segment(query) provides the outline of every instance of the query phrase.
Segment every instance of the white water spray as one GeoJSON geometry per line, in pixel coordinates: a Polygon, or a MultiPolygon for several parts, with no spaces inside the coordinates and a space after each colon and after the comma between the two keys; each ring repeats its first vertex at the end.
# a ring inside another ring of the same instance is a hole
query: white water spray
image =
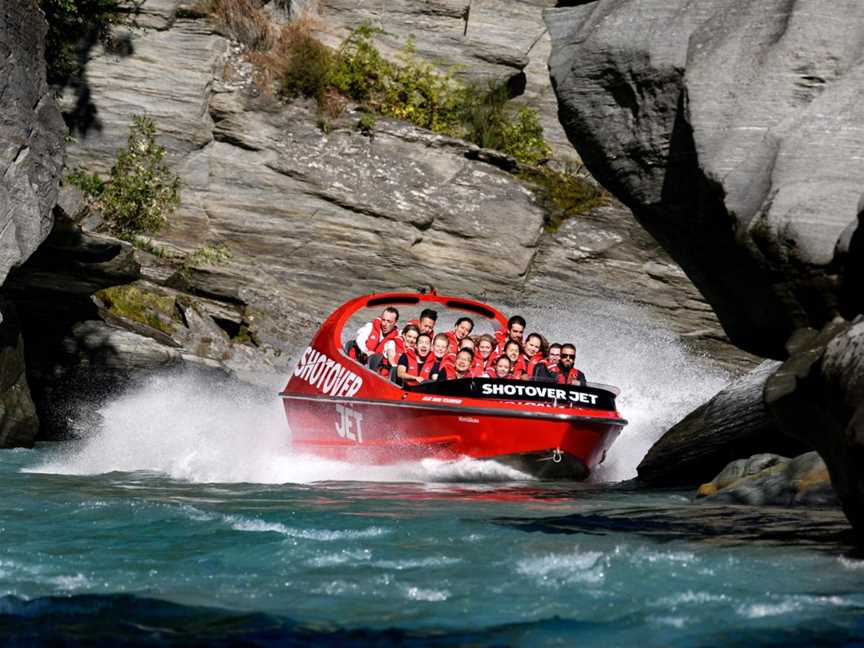
{"type": "MultiPolygon", "coordinates": [[[[481,482],[523,480],[527,476],[500,464],[466,459],[454,462],[426,461],[390,466],[358,466],[292,453],[281,402],[277,395],[285,377],[274,377],[268,388],[255,389],[190,372],[167,374],[150,379],[110,399],[98,410],[100,423],[94,429],[82,430],[83,440],[74,446],[66,446],[32,471],[69,474],[151,471],[194,482],[306,483],[317,481],[360,481],[481,482]]],[[[635,476],[635,468],[649,447],[669,426],[721,388],[730,376],[687,354],[681,345],[636,307],[600,302],[566,313],[548,308],[523,309],[531,331],[539,329],[556,341],[574,341],[577,346],[577,365],[594,381],[620,386],[619,410],[630,422],[595,475],[595,481],[615,481],[635,476]]]]}

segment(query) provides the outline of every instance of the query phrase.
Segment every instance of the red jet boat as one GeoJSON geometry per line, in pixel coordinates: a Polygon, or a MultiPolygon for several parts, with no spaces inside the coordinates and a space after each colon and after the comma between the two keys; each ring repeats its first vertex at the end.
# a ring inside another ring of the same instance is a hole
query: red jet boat
{"type": "Polygon", "coordinates": [[[362,296],[345,303],[328,317],[303,353],[282,395],[294,447],[299,451],[347,462],[379,465],[430,458],[449,460],[465,457],[494,460],[543,479],[586,479],[627,423],[616,410],[617,388],[590,383],[580,386],[547,382],[478,378],[466,378],[401,387],[347,355],[344,342],[353,340],[360,312],[370,308],[366,322],[378,315],[385,306],[394,306],[404,313],[406,309],[436,308],[439,312],[438,326],[449,315],[468,315],[478,321],[473,332],[479,331],[484,320],[495,329],[506,327],[507,318],[494,308],[477,301],[434,294],[391,293],[362,296]]]}

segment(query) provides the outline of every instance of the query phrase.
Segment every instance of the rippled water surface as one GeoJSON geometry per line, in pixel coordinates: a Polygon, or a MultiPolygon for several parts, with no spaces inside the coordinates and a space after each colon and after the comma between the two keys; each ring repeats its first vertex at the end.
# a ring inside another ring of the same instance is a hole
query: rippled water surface
{"type": "Polygon", "coordinates": [[[620,487],[497,481],[480,471],[478,483],[439,481],[469,478],[472,467],[417,467],[427,471],[427,482],[327,482],[300,484],[190,483],[153,472],[115,472],[98,475],[53,475],[58,448],[0,452],[4,496],[0,501],[0,636],[24,641],[66,639],[109,643],[119,637],[135,642],[295,641],[311,643],[577,645],[805,645],[864,641],[864,563],[848,553],[843,516],[833,512],[703,508],[689,503],[686,492],[644,493],[620,487]]]}

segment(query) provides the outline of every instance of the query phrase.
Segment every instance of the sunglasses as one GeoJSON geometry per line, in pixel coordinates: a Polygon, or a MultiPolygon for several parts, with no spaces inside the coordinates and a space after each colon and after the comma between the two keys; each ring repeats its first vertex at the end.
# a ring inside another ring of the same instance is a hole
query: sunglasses
{"type": "Polygon", "coordinates": [[[575,359],[575,354],[561,354],[561,358],[564,358],[575,359]]]}

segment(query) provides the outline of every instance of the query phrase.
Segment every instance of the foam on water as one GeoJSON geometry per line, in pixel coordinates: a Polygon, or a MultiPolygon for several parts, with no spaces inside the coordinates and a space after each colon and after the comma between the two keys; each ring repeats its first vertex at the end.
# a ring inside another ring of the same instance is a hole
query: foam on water
{"type": "MultiPolygon", "coordinates": [[[[276,395],[284,377],[272,377],[271,388],[253,389],[190,372],[163,374],[113,396],[99,410],[97,428],[82,430],[83,442],[30,469],[35,472],[87,475],[114,472],[156,471],[177,479],[201,483],[302,483],[349,480],[358,481],[480,482],[526,480],[530,477],[504,465],[467,459],[451,462],[429,461],[381,467],[353,465],[292,453],[280,400],[276,395]]],[[[595,475],[595,481],[615,481],[635,476],[636,465],[663,431],[721,388],[730,376],[688,353],[675,338],[647,316],[643,308],[606,302],[588,302],[566,314],[548,307],[520,309],[529,321],[529,331],[542,330],[553,340],[577,342],[577,363],[592,381],[620,386],[619,410],[630,422],[595,475]]]]}

